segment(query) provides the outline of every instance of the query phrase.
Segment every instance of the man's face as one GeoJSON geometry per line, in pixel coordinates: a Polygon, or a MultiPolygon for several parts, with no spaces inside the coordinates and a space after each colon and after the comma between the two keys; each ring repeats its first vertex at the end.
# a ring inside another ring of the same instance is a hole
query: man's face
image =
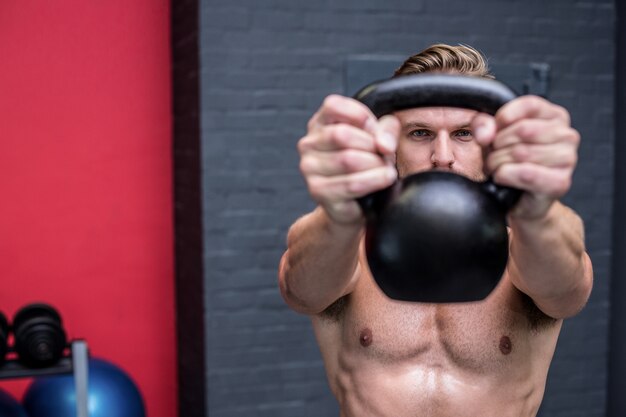
{"type": "Polygon", "coordinates": [[[419,108],[400,111],[395,113],[401,124],[401,130],[396,157],[396,164],[400,178],[418,172],[430,170],[439,170],[448,171],[463,175],[477,181],[484,180],[482,147],[473,139],[470,125],[477,112],[472,110],[443,107],[419,108]]]}

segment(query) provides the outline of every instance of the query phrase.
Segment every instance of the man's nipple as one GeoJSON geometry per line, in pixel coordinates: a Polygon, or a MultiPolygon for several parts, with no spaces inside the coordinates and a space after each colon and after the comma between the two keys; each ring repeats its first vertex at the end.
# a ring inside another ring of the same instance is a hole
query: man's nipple
{"type": "Polygon", "coordinates": [[[368,328],[363,328],[365,329],[361,330],[359,339],[360,343],[363,347],[367,347],[371,345],[373,340],[373,338],[372,331],[368,328]]]}
{"type": "Polygon", "coordinates": [[[500,340],[499,347],[500,350],[502,354],[507,355],[511,353],[513,347],[510,338],[507,336],[502,336],[500,340]]]}

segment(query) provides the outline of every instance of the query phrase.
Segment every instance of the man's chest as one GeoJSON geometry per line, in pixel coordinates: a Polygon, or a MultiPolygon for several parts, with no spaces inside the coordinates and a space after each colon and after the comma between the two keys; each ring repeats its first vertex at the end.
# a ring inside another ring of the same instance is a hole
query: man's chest
{"type": "Polygon", "coordinates": [[[475,372],[492,372],[494,367],[502,368],[527,354],[530,349],[527,319],[522,312],[507,308],[506,289],[500,288],[486,300],[478,303],[452,304],[426,304],[399,302],[388,299],[373,285],[361,285],[349,296],[342,319],[342,344],[352,353],[383,362],[392,363],[411,362],[428,364],[432,366],[452,366],[475,372]]]}

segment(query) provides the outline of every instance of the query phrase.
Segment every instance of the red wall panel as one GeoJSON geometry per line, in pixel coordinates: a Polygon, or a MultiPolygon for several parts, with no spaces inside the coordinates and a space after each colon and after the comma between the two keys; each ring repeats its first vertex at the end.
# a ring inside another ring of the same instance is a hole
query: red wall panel
{"type": "MultiPolygon", "coordinates": [[[[50,302],[61,311],[70,337],[86,338],[92,354],[118,363],[135,379],[144,395],[150,417],[173,417],[176,413],[176,402],[171,155],[171,133],[169,1],[149,0],[89,2],[74,0],[61,2],[37,1],[0,3],[0,233],[0,309],[10,316],[22,305],[36,300],[50,302]]],[[[19,396],[26,382],[3,382],[0,386],[19,396]]]]}

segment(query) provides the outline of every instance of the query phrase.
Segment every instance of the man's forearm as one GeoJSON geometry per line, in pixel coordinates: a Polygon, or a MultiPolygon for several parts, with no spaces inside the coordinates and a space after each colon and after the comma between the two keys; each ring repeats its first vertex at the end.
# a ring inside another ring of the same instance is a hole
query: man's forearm
{"type": "Polygon", "coordinates": [[[314,314],[322,311],[338,298],[350,291],[356,279],[359,244],[364,230],[361,224],[341,225],[330,220],[322,208],[318,207],[316,210],[300,219],[292,226],[288,234],[288,248],[281,261],[279,276],[280,287],[284,298],[293,309],[306,314],[314,314]]]}
{"type": "Polygon", "coordinates": [[[543,312],[555,318],[563,318],[576,314],[584,305],[588,299],[592,284],[592,275],[591,263],[585,251],[583,222],[572,210],[556,201],[542,219],[510,219],[512,228],[509,270],[513,284],[531,297],[543,312]]]}

